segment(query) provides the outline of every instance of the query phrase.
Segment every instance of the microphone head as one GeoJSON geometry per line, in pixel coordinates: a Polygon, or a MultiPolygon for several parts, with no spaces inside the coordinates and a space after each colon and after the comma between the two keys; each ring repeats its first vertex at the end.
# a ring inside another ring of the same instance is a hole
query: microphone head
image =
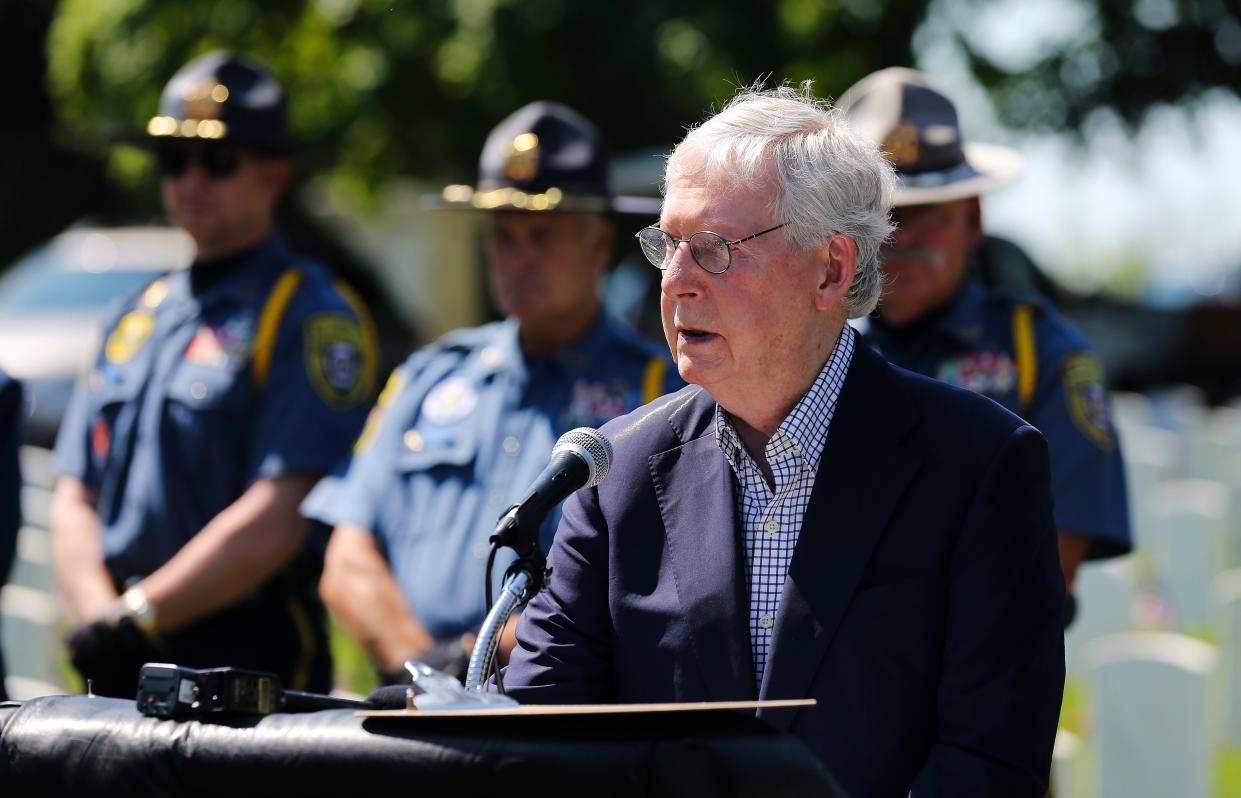
{"type": "Polygon", "coordinates": [[[579,427],[564,433],[557,441],[552,451],[553,458],[561,452],[569,452],[579,457],[588,465],[590,476],[588,481],[583,487],[593,487],[600,483],[609,472],[613,455],[613,450],[610,441],[596,429],[587,427],[579,427]]]}

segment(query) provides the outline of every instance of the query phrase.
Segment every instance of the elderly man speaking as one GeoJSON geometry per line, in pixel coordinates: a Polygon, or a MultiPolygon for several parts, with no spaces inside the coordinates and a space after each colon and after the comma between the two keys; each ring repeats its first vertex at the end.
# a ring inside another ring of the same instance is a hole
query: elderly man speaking
{"type": "Polygon", "coordinates": [[[688,387],[605,425],[616,455],[608,480],[569,499],[550,554],[550,587],[531,602],[518,629],[519,645],[503,678],[512,696],[527,703],[645,702],[815,698],[815,707],[765,712],[762,717],[802,738],[852,796],[1041,796],[1045,792],[1063,679],[1062,598],[1045,441],[1035,429],[988,400],[890,366],[857,342],[845,319],[872,311],[881,286],[876,257],[886,236],[894,176],[876,147],[851,131],[836,111],[788,87],[770,91],[743,90],[725,109],[688,134],[668,159],[664,206],[658,224],[637,233],[645,255],[662,272],[662,317],[669,345],[688,387]]]}

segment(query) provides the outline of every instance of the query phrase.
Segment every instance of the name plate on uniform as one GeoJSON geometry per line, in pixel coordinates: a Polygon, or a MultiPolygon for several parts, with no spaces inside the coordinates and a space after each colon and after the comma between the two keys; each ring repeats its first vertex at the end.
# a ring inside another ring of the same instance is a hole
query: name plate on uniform
{"type": "Polygon", "coordinates": [[[444,710],[430,709],[366,710],[355,712],[356,717],[409,717],[413,718],[446,717],[459,717],[614,715],[679,713],[810,707],[816,705],[816,699],[792,699],[788,700],[762,700],[674,703],[559,705],[543,704],[532,704],[516,706],[488,706],[481,703],[477,708],[444,710]]]}

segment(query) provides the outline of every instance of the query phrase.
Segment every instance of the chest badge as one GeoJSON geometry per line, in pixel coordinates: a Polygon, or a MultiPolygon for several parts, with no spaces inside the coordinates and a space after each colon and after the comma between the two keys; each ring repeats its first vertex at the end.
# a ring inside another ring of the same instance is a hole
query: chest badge
{"type": "Polygon", "coordinates": [[[188,362],[208,367],[222,369],[238,365],[247,359],[251,351],[254,338],[254,321],[252,317],[239,317],[221,325],[201,324],[184,353],[184,359],[188,362]]]}
{"type": "Polygon", "coordinates": [[[1017,370],[1014,360],[1005,352],[979,352],[963,355],[942,364],[936,375],[938,380],[981,394],[993,397],[1002,396],[1015,390],[1017,379],[1017,370]]]}
{"type": "Polygon", "coordinates": [[[562,424],[566,429],[581,426],[597,426],[636,408],[638,403],[636,395],[625,380],[616,379],[605,382],[601,381],[579,380],[573,385],[569,403],[562,419],[562,424]]]}
{"type": "Polygon", "coordinates": [[[436,425],[448,425],[466,418],[474,409],[477,404],[478,396],[476,389],[468,380],[462,377],[449,377],[438,384],[424,397],[420,414],[429,422],[436,425]]]}
{"type": "Polygon", "coordinates": [[[105,346],[105,358],[109,364],[118,364],[127,362],[140,350],[149,338],[154,328],[154,316],[147,311],[131,311],[122,317],[107,339],[105,346]]]}

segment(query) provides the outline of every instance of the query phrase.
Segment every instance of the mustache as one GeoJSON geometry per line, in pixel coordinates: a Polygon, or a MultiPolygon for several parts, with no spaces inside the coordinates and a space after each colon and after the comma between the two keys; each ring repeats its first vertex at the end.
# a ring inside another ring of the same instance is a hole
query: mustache
{"type": "Polygon", "coordinates": [[[936,249],[928,247],[916,246],[898,246],[884,247],[881,251],[881,259],[884,264],[894,260],[908,260],[921,262],[934,269],[938,270],[944,268],[946,261],[944,253],[936,249]]]}

